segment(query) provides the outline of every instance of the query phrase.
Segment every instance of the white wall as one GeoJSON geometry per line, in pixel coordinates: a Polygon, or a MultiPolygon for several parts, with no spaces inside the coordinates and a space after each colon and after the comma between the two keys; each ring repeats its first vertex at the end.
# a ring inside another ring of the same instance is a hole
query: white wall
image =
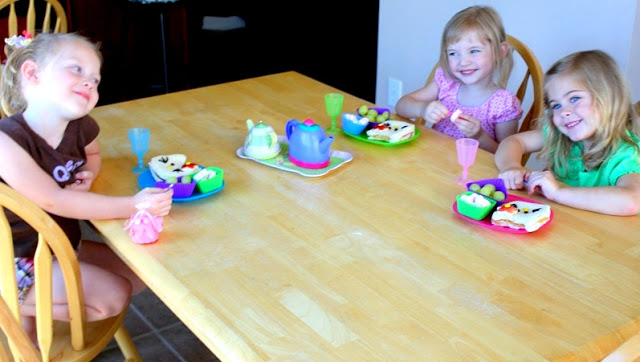
{"type": "Polygon", "coordinates": [[[635,102],[640,101],[640,0],[638,0],[638,4],[636,6],[635,19],[631,41],[631,46],[628,59],[627,60],[627,77],[630,83],[633,99],[635,102]]]}
{"type": "Polygon", "coordinates": [[[614,57],[627,76],[631,87],[634,100],[640,100],[640,0],[540,0],[536,1],[488,0],[484,2],[457,0],[438,1],[416,0],[380,0],[377,82],[375,103],[382,106],[394,106],[388,103],[388,78],[395,78],[403,83],[402,94],[407,93],[423,86],[429,72],[438,59],[441,35],[446,22],[458,11],[471,5],[478,4],[493,6],[501,15],[507,33],[515,36],[529,46],[536,55],[544,71],[560,58],[578,50],[601,49],[614,57]]]}

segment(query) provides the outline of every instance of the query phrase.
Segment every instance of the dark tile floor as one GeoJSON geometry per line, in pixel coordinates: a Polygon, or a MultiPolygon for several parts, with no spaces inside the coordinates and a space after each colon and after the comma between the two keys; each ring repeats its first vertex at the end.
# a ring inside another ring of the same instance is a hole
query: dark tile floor
{"type": "MultiPolygon", "coordinates": [[[[148,289],[138,294],[133,296],[129,311],[124,321],[125,326],[144,361],[162,362],[167,361],[220,361],[172,312],[151,290],[148,289]]],[[[124,358],[117,344],[112,340],[102,353],[92,361],[107,362],[116,361],[121,362],[124,358]]],[[[83,233],[85,239],[100,240],[90,227],[83,223],[83,233]]]]}
{"type": "MultiPolygon", "coordinates": [[[[129,312],[125,318],[125,326],[144,361],[220,361],[162,302],[152,291],[147,290],[133,297],[129,312]]],[[[116,361],[123,362],[123,356],[115,341],[111,341],[107,347],[94,361],[107,362],[116,361]]]]}

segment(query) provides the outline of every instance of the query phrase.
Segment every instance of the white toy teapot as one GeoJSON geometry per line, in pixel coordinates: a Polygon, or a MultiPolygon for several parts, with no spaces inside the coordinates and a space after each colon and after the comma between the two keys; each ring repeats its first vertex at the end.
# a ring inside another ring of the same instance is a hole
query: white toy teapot
{"type": "Polygon", "coordinates": [[[268,159],[277,156],[280,152],[280,146],[276,132],[274,131],[272,127],[260,121],[255,125],[251,119],[247,119],[246,124],[248,129],[248,133],[245,140],[244,151],[244,155],[257,159],[268,159]]]}

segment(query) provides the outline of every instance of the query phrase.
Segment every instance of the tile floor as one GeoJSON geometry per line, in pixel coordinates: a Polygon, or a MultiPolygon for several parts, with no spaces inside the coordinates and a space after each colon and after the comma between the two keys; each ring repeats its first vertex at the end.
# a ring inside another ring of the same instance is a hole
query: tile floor
{"type": "MultiPolygon", "coordinates": [[[[125,318],[125,326],[144,361],[220,361],[160,300],[152,291],[147,290],[133,297],[129,312],[125,318]]],[[[102,353],[92,361],[99,362],[123,361],[123,355],[113,339],[102,353]]]]}
{"type": "MultiPolygon", "coordinates": [[[[151,290],[147,289],[137,295],[133,296],[129,311],[124,321],[125,326],[144,361],[162,362],[167,361],[210,361],[215,362],[220,360],[173,314],[151,290]]],[[[102,353],[92,361],[99,362],[123,361],[124,357],[113,339],[102,353]]],[[[82,222],[84,239],[101,240],[90,227],[82,222]]]]}

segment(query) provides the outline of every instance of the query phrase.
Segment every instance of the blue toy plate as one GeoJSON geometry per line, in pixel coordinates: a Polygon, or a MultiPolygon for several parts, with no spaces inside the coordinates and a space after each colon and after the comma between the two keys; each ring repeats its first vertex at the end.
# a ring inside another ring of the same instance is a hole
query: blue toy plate
{"type": "MultiPolygon", "coordinates": [[[[186,202],[193,201],[208,197],[221,191],[225,187],[225,183],[223,180],[222,186],[216,189],[210,191],[206,193],[201,193],[196,189],[192,195],[188,197],[182,198],[178,198],[174,197],[172,202],[186,202]]],[[[151,173],[148,169],[138,177],[138,184],[140,188],[155,187],[155,180],[151,174],[151,173]]]]}

